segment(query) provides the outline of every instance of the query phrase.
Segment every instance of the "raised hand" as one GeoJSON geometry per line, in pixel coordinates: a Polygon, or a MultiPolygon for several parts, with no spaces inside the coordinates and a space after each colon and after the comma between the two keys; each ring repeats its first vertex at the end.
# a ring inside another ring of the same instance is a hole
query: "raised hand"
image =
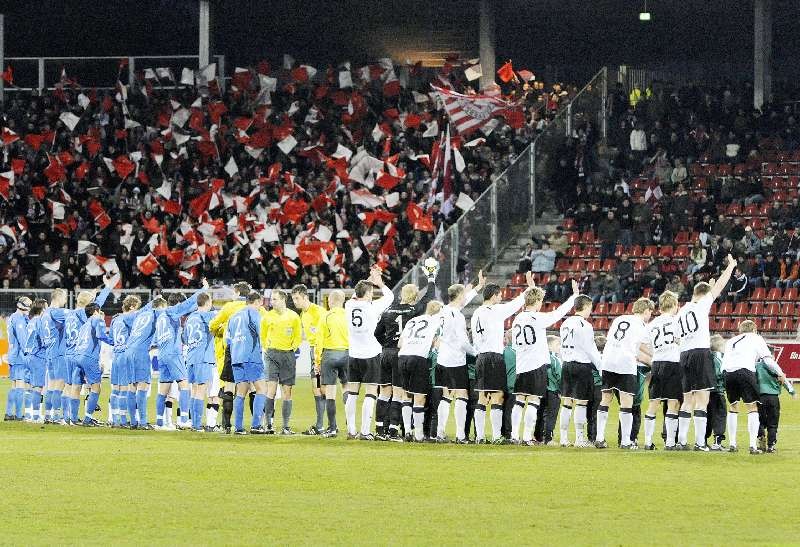
{"type": "Polygon", "coordinates": [[[580,291],[579,288],[579,284],[577,280],[573,279],[571,282],[571,284],[573,295],[578,295],[580,291]]]}
{"type": "Polygon", "coordinates": [[[531,271],[527,271],[525,275],[526,277],[526,281],[529,288],[534,288],[536,285],[533,274],[531,271]]]}

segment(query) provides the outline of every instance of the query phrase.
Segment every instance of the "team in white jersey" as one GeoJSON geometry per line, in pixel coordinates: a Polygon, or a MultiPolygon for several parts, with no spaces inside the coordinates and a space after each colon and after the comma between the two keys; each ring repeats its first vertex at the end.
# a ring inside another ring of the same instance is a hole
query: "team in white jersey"
{"type": "Polygon", "coordinates": [[[516,377],[513,393],[516,398],[511,417],[511,443],[519,443],[519,426],[524,414],[524,430],[521,443],[528,445],[534,445],[533,435],[538,415],[538,409],[547,389],[547,369],[550,363],[550,356],[546,329],[558,322],[571,310],[578,295],[578,284],[573,279],[572,284],[573,294],[554,311],[547,313],[540,312],[545,293],[543,289],[537,287],[528,289],[525,295],[525,310],[517,315],[512,325],[512,344],[516,353],[516,377]]]}
{"type": "Polygon", "coordinates": [[[441,331],[442,319],[440,313],[443,304],[437,301],[431,301],[427,304],[425,314],[414,318],[407,322],[402,332],[399,342],[398,358],[400,371],[403,378],[403,389],[414,397],[412,409],[414,425],[414,439],[421,442],[424,438],[424,422],[426,398],[432,387],[430,372],[429,355],[436,342],[441,331]]]}
{"type": "MultiPolygon", "coordinates": [[[[508,303],[501,303],[502,297],[501,288],[495,284],[488,284],[484,289],[484,302],[473,314],[471,321],[473,344],[477,353],[476,364],[476,381],[475,390],[480,394],[474,413],[476,436],[476,442],[481,443],[485,442],[485,421],[486,405],[490,404],[490,418],[493,436],[492,443],[504,443],[501,431],[503,418],[503,394],[508,382],[503,355],[504,347],[505,321],[522,307],[526,293],[522,293],[508,303]]],[[[532,273],[528,272],[525,277],[529,288],[535,287],[532,273]]]]}
{"type": "Polygon", "coordinates": [[[633,400],[638,388],[637,368],[639,362],[650,364],[651,358],[647,345],[649,341],[646,324],[650,319],[654,305],[648,298],[640,298],[633,305],[633,314],[620,316],[614,319],[610,326],[602,356],[602,398],[597,411],[597,433],[596,444],[597,448],[607,448],[605,437],[605,430],[608,418],[609,407],[615,390],[619,398],[619,418],[621,429],[621,448],[625,449],[637,447],[631,441],[633,400]]]}
{"type": "Polygon", "coordinates": [[[380,371],[381,344],[377,340],[374,333],[381,315],[393,302],[394,296],[391,290],[383,284],[381,268],[373,267],[368,279],[356,284],[354,297],[345,303],[345,315],[348,322],[349,345],[348,374],[348,382],[345,389],[345,412],[349,438],[357,437],[356,420],[356,405],[361,383],[365,384],[365,395],[362,405],[361,437],[369,441],[375,436],[371,433],[373,412],[376,404],[380,371]],[[377,286],[382,292],[382,296],[373,302],[373,290],[377,286]]]}
{"type": "Polygon", "coordinates": [[[677,322],[678,296],[667,290],[659,298],[659,315],[648,324],[652,354],[651,376],[649,390],[649,401],[645,416],[644,426],[645,434],[645,449],[654,450],[653,439],[657,409],[664,400],[667,404],[664,416],[666,432],[666,450],[674,449],[678,423],[678,414],[682,392],[682,377],[680,365],[680,333],[677,322]]]}
{"type": "Polygon", "coordinates": [[[568,435],[570,421],[574,412],[575,446],[582,448],[592,447],[585,436],[585,428],[587,424],[587,405],[593,395],[594,383],[593,369],[599,373],[601,365],[601,357],[594,340],[594,330],[588,319],[592,312],[592,299],[585,295],[579,295],[574,302],[575,314],[564,320],[560,328],[562,365],[562,406],[560,416],[560,443],[562,447],[570,446],[568,435]]]}

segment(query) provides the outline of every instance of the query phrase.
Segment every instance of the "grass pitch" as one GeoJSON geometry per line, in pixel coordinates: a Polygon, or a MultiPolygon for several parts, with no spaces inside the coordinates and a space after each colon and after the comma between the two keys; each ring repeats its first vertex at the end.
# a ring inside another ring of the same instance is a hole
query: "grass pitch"
{"type": "MultiPolygon", "coordinates": [[[[749,456],[744,417],[739,425],[739,453],[677,453],[609,450],[374,443],[301,437],[237,437],[214,434],[143,432],[0,423],[0,544],[50,544],[479,544],[788,544],[798,542],[796,473],[800,462],[800,402],[784,397],[777,455],[749,456]]],[[[298,381],[292,425],[298,431],[312,423],[313,405],[308,380],[298,381]]],[[[0,404],[4,404],[9,381],[0,380],[0,404]]],[[[616,430],[616,414],[612,409],[608,432],[616,430]]],[[[340,428],[345,418],[339,409],[340,428]]]]}

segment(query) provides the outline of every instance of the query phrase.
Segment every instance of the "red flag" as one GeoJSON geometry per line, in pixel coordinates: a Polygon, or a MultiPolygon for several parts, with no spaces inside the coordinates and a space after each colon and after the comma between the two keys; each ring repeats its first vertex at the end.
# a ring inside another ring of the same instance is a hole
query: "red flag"
{"type": "Polygon", "coordinates": [[[189,202],[189,212],[191,216],[198,218],[202,216],[209,208],[213,192],[209,190],[189,202]]]}
{"type": "Polygon", "coordinates": [[[85,161],[75,169],[74,174],[74,178],[78,180],[83,180],[88,172],[91,165],[85,161]]]}
{"type": "Polygon", "coordinates": [[[413,227],[415,230],[431,232],[432,234],[435,230],[431,213],[426,215],[422,215],[418,220],[413,223],[413,227]]]}
{"type": "Polygon", "coordinates": [[[6,127],[4,127],[2,131],[2,140],[3,144],[8,145],[20,139],[20,138],[17,134],[6,127]]]}
{"type": "Polygon", "coordinates": [[[284,204],[282,208],[282,212],[287,221],[298,223],[305,216],[309,209],[309,205],[306,201],[289,199],[284,204]]]}
{"type": "Polygon", "coordinates": [[[13,80],[13,71],[11,66],[10,65],[5,69],[7,70],[3,71],[1,75],[3,80],[9,85],[14,85],[13,80]]]}
{"type": "Polygon", "coordinates": [[[158,222],[156,218],[152,217],[149,220],[142,217],[141,221],[144,228],[149,232],[154,234],[161,232],[161,226],[158,222]]]}
{"type": "Polygon", "coordinates": [[[131,161],[127,155],[121,155],[113,160],[113,164],[117,172],[121,179],[125,179],[128,175],[134,171],[136,167],[135,163],[131,161]]]}
{"type": "Polygon", "coordinates": [[[177,216],[181,216],[182,209],[181,205],[178,201],[174,200],[160,200],[159,203],[162,208],[166,213],[177,216]]]}
{"type": "Polygon", "coordinates": [[[158,268],[159,264],[155,256],[149,253],[145,256],[137,257],[137,268],[145,275],[151,276],[158,268]]]}
{"type": "Polygon", "coordinates": [[[89,203],[89,211],[92,216],[94,220],[98,225],[101,230],[105,229],[107,227],[111,224],[111,220],[109,216],[101,204],[97,200],[92,199],[89,203]]]}
{"type": "Polygon", "coordinates": [[[4,198],[7,202],[9,199],[10,180],[7,177],[0,176],[0,196],[4,198]]]}
{"type": "Polygon", "coordinates": [[[388,173],[384,172],[378,178],[375,183],[379,186],[387,190],[391,190],[400,183],[400,177],[393,176],[388,173]]]}
{"type": "Polygon", "coordinates": [[[56,160],[54,160],[51,156],[49,165],[45,168],[44,173],[51,185],[53,185],[64,179],[66,176],[66,172],[63,166],[56,160]]]}
{"type": "Polygon", "coordinates": [[[15,175],[22,175],[26,164],[25,160],[21,158],[15,158],[11,160],[12,171],[14,171],[15,175]]]}
{"type": "Polygon", "coordinates": [[[32,193],[36,199],[40,201],[44,199],[46,192],[46,191],[45,187],[41,186],[35,186],[31,188],[32,193]]]}
{"type": "Polygon", "coordinates": [[[166,255],[166,260],[168,265],[175,267],[179,265],[183,261],[185,253],[180,248],[176,250],[170,250],[166,255]]]}
{"type": "Polygon", "coordinates": [[[513,68],[511,61],[508,61],[500,67],[497,71],[498,76],[503,82],[507,83],[516,77],[513,68]]]}
{"type": "Polygon", "coordinates": [[[335,205],[335,201],[325,194],[321,194],[312,201],[311,206],[318,214],[332,205],[335,205]]]}
{"type": "Polygon", "coordinates": [[[383,255],[390,256],[397,254],[394,237],[388,237],[381,247],[379,253],[383,255]]]}
{"type": "Polygon", "coordinates": [[[364,222],[368,229],[377,221],[386,223],[393,222],[396,218],[397,215],[393,213],[386,211],[378,210],[373,212],[371,211],[367,211],[363,213],[364,217],[364,222]]]}

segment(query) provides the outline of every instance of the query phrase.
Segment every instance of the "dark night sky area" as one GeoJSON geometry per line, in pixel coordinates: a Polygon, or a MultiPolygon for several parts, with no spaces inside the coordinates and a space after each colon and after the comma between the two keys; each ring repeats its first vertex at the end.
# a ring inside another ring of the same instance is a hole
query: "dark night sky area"
{"type": "MultiPolygon", "coordinates": [[[[637,19],[644,0],[508,0],[497,2],[497,56],[514,59],[515,66],[578,65],[594,70],[605,64],[656,65],[679,62],[736,65],[747,71],[752,62],[753,0],[720,0],[648,1],[653,21],[646,25],[637,19]]],[[[362,61],[388,55],[402,61],[415,51],[456,50],[477,54],[477,1],[363,1],[252,0],[216,2],[213,37],[215,52],[227,55],[230,65],[248,63],[265,57],[276,62],[285,51],[299,60],[321,65],[346,59],[362,61]]],[[[6,15],[6,55],[105,55],[197,53],[197,2],[193,0],[141,0],[130,2],[69,0],[5,1],[0,6],[6,15]]],[[[774,53],[776,76],[800,73],[799,1],[774,0],[774,53]]]]}

